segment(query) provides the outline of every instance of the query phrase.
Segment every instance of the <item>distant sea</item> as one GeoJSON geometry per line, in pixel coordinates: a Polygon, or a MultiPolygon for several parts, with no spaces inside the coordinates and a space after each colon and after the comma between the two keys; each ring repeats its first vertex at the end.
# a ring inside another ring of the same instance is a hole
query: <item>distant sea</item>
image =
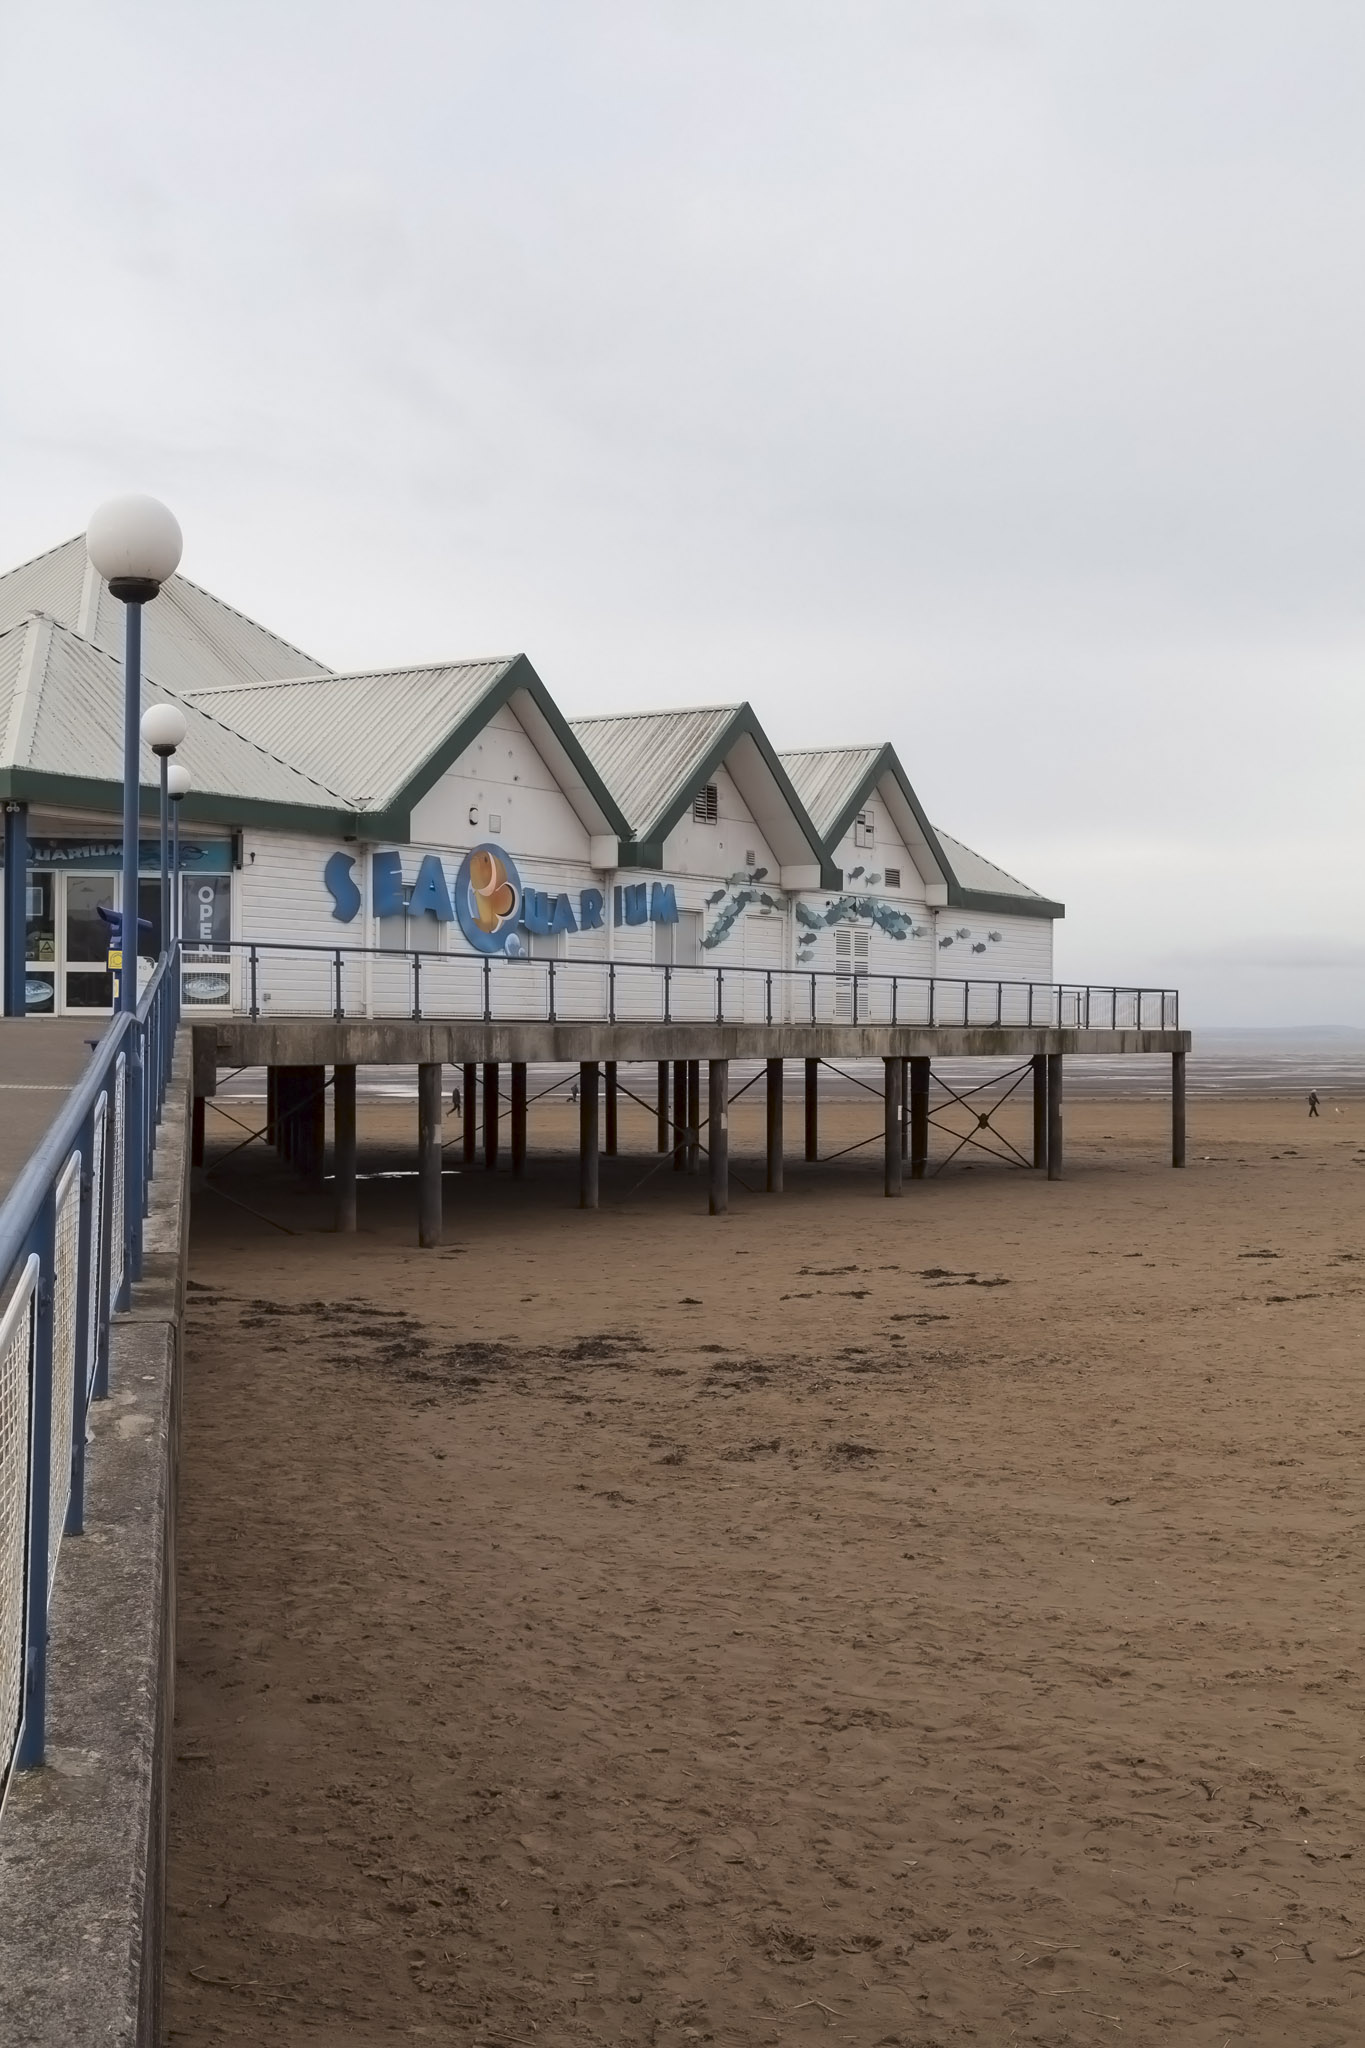
{"type": "MultiPolygon", "coordinates": [[[[1192,1049],[1188,1059],[1187,1090],[1192,1097],[1284,1098],[1316,1091],[1326,1100],[1365,1096],[1365,1029],[1330,1026],[1277,1027],[1192,1027],[1192,1049]]],[[[1161,1095],[1170,1091],[1165,1059],[1104,1060],[1075,1058],[1067,1062],[1065,1089],[1072,1095],[1113,1096],[1161,1095]]]]}

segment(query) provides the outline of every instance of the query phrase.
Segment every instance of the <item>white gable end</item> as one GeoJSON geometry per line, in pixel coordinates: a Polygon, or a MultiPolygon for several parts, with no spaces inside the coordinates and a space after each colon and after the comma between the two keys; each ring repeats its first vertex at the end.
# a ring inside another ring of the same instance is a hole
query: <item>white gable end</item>
{"type": "Polygon", "coordinates": [[[727,769],[722,764],[710,778],[716,790],[716,822],[709,823],[696,820],[691,806],[666,838],[663,850],[663,872],[680,877],[695,875],[722,879],[737,872],[760,866],[767,869],[766,883],[776,888],[779,884],[779,864],[727,769]]]}
{"type": "Polygon", "coordinates": [[[835,850],[834,860],[843,872],[846,889],[922,904],[926,902],[925,884],[914,859],[891,820],[891,813],[876,791],[863,806],[863,815],[871,817],[871,844],[859,843],[861,834],[852,826],[835,850]]]}
{"type": "Polygon", "coordinates": [[[411,810],[411,839],[415,844],[460,850],[492,838],[514,858],[588,862],[590,855],[590,835],[510,707],[503,706],[461,756],[411,810]]]}

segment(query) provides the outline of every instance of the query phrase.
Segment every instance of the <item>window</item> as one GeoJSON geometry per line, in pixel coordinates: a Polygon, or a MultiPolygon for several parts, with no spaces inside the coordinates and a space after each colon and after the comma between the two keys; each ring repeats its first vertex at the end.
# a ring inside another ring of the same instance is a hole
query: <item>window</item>
{"type": "Polygon", "coordinates": [[[836,967],[835,1000],[835,1016],[841,1021],[858,1021],[860,1010],[858,982],[869,973],[870,931],[844,927],[836,931],[835,963],[836,967]]]}
{"type": "Polygon", "coordinates": [[[870,936],[869,931],[845,928],[836,931],[836,972],[842,976],[850,974],[864,975],[868,973],[870,936]]]}
{"type": "Polygon", "coordinates": [[[715,783],[707,783],[693,800],[693,821],[708,824],[716,824],[718,820],[718,791],[715,783]]]}
{"type": "Polygon", "coordinates": [[[899,889],[901,885],[901,868],[888,866],[885,871],[885,885],[891,889],[899,889]]]}
{"type": "Polygon", "coordinates": [[[865,849],[873,846],[875,842],[875,812],[870,806],[864,810],[856,817],[854,825],[854,840],[855,848],[865,849]]]}
{"type": "Polygon", "coordinates": [[[654,956],[656,965],[694,966],[700,962],[701,913],[695,911],[680,911],[676,924],[654,924],[654,956]]]}
{"type": "MultiPolygon", "coordinates": [[[[444,950],[443,925],[424,911],[414,917],[406,907],[403,912],[381,917],[378,922],[379,946],[386,950],[431,952],[444,950]]],[[[411,902],[412,885],[403,885],[404,906],[411,902]]]]}
{"type": "Polygon", "coordinates": [[[565,957],[565,933],[561,932],[527,933],[528,957],[534,960],[559,960],[565,957]]]}

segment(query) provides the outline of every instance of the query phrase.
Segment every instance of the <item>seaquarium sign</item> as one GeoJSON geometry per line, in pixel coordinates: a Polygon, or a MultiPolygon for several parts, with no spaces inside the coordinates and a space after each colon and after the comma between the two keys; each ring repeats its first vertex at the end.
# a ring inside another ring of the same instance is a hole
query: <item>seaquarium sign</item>
{"type": "MultiPolygon", "coordinates": [[[[502,847],[486,842],[464,856],[451,887],[442,857],[432,852],[422,855],[411,884],[404,881],[402,856],[398,850],[377,851],[371,858],[372,911],[376,918],[430,915],[438,925],[455,922],[475,952],[516,958],[525,954],[527,935],[572,934],[606,927],[607,902],[601,889],[589,886],[567,893],[524,887],[513,858],[502,847]]],[[[611,921],[616,927],[679,922],[674,885],[656,882],[616,886],[612,892],[611,921]]],[[[325,863],[322,879],[332,899],[332,916],[340,922],[352,922],[362,907],[362,893],[354,878],[355,858],[337,851],[325,863]]]]}

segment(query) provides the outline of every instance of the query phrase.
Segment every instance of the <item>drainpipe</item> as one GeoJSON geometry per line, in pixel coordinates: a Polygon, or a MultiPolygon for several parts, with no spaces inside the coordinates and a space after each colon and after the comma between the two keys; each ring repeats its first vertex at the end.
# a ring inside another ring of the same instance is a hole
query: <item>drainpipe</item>
{"type": "Polygon", "coordinates": [[[26,1015],[26,897],[28,856],[27,805],[9,801],[4,810],[4,842],[5,858],[3,912],[4,963],[3,1013],[6,1017],[26,1015]]]}

